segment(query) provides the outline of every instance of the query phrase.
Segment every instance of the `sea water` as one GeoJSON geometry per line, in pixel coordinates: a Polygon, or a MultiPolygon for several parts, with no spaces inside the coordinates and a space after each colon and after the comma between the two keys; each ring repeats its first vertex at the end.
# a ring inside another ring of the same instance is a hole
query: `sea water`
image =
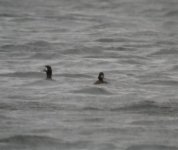
{"type": "Polygon", "coordinates": [[[0,0],[0,149],[3,150],[178,150],[178,43],[178,0],[143,0],[0,0]],[[53,80],[46,80],[45,75],[42,71],[45,65],[51,65],[53,70],[53,80]],[[109,84],[94,85],[98,75],[101,71],[105,73],[105,79],[109,84]]]}

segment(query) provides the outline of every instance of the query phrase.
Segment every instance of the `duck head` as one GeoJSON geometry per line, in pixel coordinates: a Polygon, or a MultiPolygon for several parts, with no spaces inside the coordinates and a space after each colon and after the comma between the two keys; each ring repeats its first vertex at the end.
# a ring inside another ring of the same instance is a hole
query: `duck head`
{"type": "Polygon", "coordinates": [[[103,83],[104,77],[104,73],[102,72],[100,72],[98,76],[99,81],[102,81],[103,83]]]}

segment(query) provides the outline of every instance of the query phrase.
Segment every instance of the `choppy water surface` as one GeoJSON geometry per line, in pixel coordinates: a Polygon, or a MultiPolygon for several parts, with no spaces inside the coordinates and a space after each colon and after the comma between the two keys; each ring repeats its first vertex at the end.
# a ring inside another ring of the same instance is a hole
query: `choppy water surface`
{"type": "Polygon", "coordinates": [[[109,0],[15,0],[0,0],[0,121],[0,149],[5,150],[106,150],[178,150],[178,145],[178,40],[178,0],[109,0]],[[45,80],[45,76],[41,71],[46,64],[52,65],[54,74],[53,81],[45,80]],[[105,85],[93,85],[100,71],[103,71],[109,84],[105,85]]]}

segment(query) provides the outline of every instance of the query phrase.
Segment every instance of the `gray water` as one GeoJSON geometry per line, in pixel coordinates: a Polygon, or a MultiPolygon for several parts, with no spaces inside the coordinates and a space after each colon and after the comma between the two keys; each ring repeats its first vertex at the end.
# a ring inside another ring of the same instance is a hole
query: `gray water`
{"type": "Polygon", "coordinates": [[[178,0],[0,0],[0,150],[178,150],[178,145],[178,33],[178,0]],[[45,80],[45,74],[41,71],[46,64],[53,66],[53,81],[45,80]],[[97,80],[98,73],[101,71],[105,72],[105,77],[109,84],[97,85],[92,84],[97,80]]]}

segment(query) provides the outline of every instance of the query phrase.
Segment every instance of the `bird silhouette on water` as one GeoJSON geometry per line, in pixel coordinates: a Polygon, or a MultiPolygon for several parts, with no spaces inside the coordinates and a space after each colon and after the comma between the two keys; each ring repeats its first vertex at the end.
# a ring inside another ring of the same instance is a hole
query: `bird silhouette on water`
{"type": "Polygon", "coordinates": [[[46,65],[44,70],[42,71],[46,72],[46,78],[47,80],[51,80],[52,78],[52,67],[48,65],[46,65]]]}
{"type": "Polygon", "coordinates": [[[98,80],[93,84],[101,84],[106,83],[108,82],[104,81],[104,73],[102,72],[100,72],[98,76],[98,80]]]}

